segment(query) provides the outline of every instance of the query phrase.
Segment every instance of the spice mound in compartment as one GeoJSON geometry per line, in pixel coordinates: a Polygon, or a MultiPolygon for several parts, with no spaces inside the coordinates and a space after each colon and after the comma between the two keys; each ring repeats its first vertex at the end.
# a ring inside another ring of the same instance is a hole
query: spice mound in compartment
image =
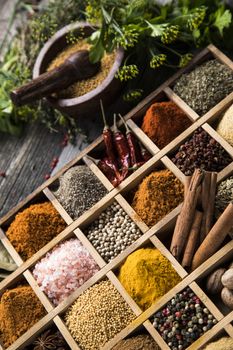
{"type": "MultiPolygon", "coordinates": [[[[105,79],[108,75],[113,65],[116,56],[116,52],[112,52],[114,53],[105,54],[101,61],[101,67],[98,73],[92,77],[88,79],[82,80],[78,82],[73,84],[66,89],[59,92],[57,95],[58,98],[73,98],[84,95],[98,87],[105,79]]],[[[89,50],[91,46],[84,40],[80,40],[72,45],[67,47],[65,50],[58,54],[58,56],[52,61],[47,69],[49,71],[63,64],[66,59],[71,55],[79,50],[89,50]]]]}
{"type": "Polygon", "coordinates": [[[10,290],[6,290],[1,297],[0,304],[0,339],[3,343],[5,347],[9,347],[12,343],[36,323],[45,315],[45,311],[42,305],[33,291],[30,286],[19,286],[15,288],[10,290]]]}
{"type": "Polygon", "coordinates": [[[214,59],[207,62],[199,66],[189,73],[184,74],[177,80],[173,89],[176,94],[180,97],[194,110],[200,115],[202,115],[206,113],[224,98],[233,91],[233,72],[230,68],[214,59]]]}
{"type": "Polygon", "coordinates": [[[59,179],[60,182],[58,190],[54,194],[58,200],[67,212],[72,218],[72,219],[76,219],[89,209],[101,199],[106,195],[107,191],[100,181],[88,167],[83,165],[79,165],[71,168],[63,175],[59,179]]]}
{"type": "Polygon", "coordinates": [[[159,346],[156,343],[151,336],[143,334],[144,335],[139,335],[131,338],[120,341],[113,349],[114,350],[160,350],[159,346]]]}
{"type": "Polygon", "coordinates": [[[0,240],[0,282],[9,275],[12,271],[16,270],[17,266],[12,258],[0,240]]]}
{"type": "Polygon", "coordinates": [[[220,136],[221,135],[232,147],[233,145],[233,105],[230,106],[232,107],[229,107],[220,120],[217,126],[216,130],[220,136]]]}
{"type": "Polygon", "coordinates": [[[14,220],[11,224],[6,233],[7,236],[16,250],[21,256],[24,261],[28,259],[55,237],[64,229],[65,229],[66,225],[64,221],[56,210],[51,203],[45,202],[46,203],[32,205],[28,208],[17,214],[14,220]]]}
{"type": "Polygon", "coordinates": [[[217,322],[217,321],[201,301],[192,291],[189,287],[177,294],[165,305],[163,309],[156,313],[152,318],[153,325],[167,343],[171,350],[175,350],[179,349],[183,350],[187,348],[202,335],[214,326],[217,322]]]}
{"type": "Polygon", "coordinates": [[[139,306],[144,310],[145,310],[149,307],[176,285],[181,279],[172,266],[169,260],[162,255],[158,249],[152,248],[143,248],[134,252],[128,256],[124,264],[121,266],[118,278],[127,291],[139,306]]]}
{"type": "Polygon", "coordinates": [[[171,171],[167,170],[162,170],[158,171],[154,171],[142,181],[137,190],[135,194],[133,199],[132,206],[136,212],[146,224],[150,227],[154,225],[177,206],[182,202],[184,192],[182,183],[175,177],[171,171]]]}
{"type": "Polygon", "coordinates": [[[143,119],[142,129],[147,135],[160,149],[164,147],[168,144],[187,128],[191,125],[191,121],[187,117],[183,111],[173,102],[169,101],[170,102],[157,102],[151,105],[143,119]]]}
{"type": "Polygon", "coordinates": [[[205,350],[232,350],[233,348],[233,339],[229,337],[224,337],[220,339],[207,345],[204,349],[205,350]]]}
{"type": "Polygon", "coordinates": [[[59,331],[53,329],[49,329],[44,332],[34,341],[32,345],[25,349],[23,350],[53,350],[70,350],[70,348],[67,344],[62,335],[59,331]]]}
{"type": "Polygon", "coordinates": [[[99,350],[112,338],[134,320],[135,316],[133,312],[114,286],[112,285],[110,281],[103,281],[91,287],[82,294],[80,296],[68,310],[65,315],[65,322],[72,336],[78,343],[82,350],[99,350]]]}
{"type": "Polygon", "coordinates": [[[218,186],[215,201],[215,216],[217,220],[224,211],[228,205],[233,199],[233,175],[223,180],[218,186]]]}
{"type": "Polygon", "coordinates": [[[191,175],[197,167],[198,168],[208,171],[214,171],[218,172],[228,165],[232,160],[228,153],[224,149],[218,142],[209,135],[206,131],[199,127],[188,140],[183,144],[179,148],[178,152],[174,156],[172,160],[177,167],[186,175],[191,175]]]}
{"type": "Polygon", "coordinates": [[[130,218],[125,211],[121,208],[119,204],[113,203],[107,210],[100,214],[99,218],[93,222],[91,226],[87,229],[85,233],[87,237],[96,249],[107,263],[123,251],[141,236],[142,232],[138,229],[136,225],[130,218]]]}
{"type": "Polygon", "coordinates": [[[39,262],[36,265],[33,271],[33,274],[40,287],[52,301],[56,305],[57,305],[77,289],[97,272],[100,269],[86,248],[82,245],[78,239],[71,239],[57,246],[50,252],[39,262]]]}

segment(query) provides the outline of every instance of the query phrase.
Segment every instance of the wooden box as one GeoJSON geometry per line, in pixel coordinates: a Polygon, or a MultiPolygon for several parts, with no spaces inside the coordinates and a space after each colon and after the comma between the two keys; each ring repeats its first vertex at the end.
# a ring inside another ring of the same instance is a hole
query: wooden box
{"type": "MultiPolygon", "coordinates": [[[[50,325],[54,323],[72,349],[80,349],[78,345],[74,340],[65,325],[62,318],[64,312],[76,299],[82,292],[106,276],[114,285],[138,317],[133,322],[102,348],[104,350],[111,349],[119,340],[134,333],[142,324],[163,350],[170,349],[149,321],[150,317],[163,306],[178,292],[189,286],[202,301],[218,321],[216,325],[197,340],[188,349],[199,349],[218,334],[226,334],[233,338],[233,311],[227,313],[220,302],[215,303],[200,287],[202,281],[209,273],[222,264],[233,260],[233,241],[231,240],[216,253],[193,272],[189,274],[171,254],[161,240],[161,234],[174,228],[176,219],[181,209],[180,205],[150,229],[137,215],[127,201],[124,195],[133,188],[148,174],[152,171],[155,165],[159,162],[169,169],[184,183],[186,177],[172,162],[168,156],[175,149],[200,126],[221,144],[233,159],[233,149],[212,127],[213,123],[223,111],[233,103],[233,92],[203,116],[198,115],[174,93],[171,87],[175,80],[185,72],[192,70],[196,65],[215,57],[233,70],[233,62],[211,44],[195,57],[188,66],[180,70],[170,79],[147,97],[125,116],[128,125],[138,138],[153,155],[151,159],[130,176],[118,187],[114,188],[108,180],[97,167],[86,155],[98,153],[103,147],[103,141],[101,137],[83,151],[77,157],[20,203],[0,220],[0,239],[19,267],[0,283],[0,289],[1,293],[23,277],[27,280],[47,311],[47,315],[13,343],[8,349],[13,350],[20,349],[29,344],[44,330],[50,325]],[[100,267],[100,271],[96,274],[60,304],[56,308],[37,285],[30,270],[34,265],[40,259],[59,242],[73,235],[77,237],[90,252],[100,267]],[[136,304],[127,293],[114,274],[115,269],[120,265],[130,253],[148,242],[152,243],[163,255],[168,258],[181,277],[182,281],[144,312],[136,304]],[[4,232],[17,213],[32,203],[40,201],[43,199],[49,200],[67,223],[66,229],[28,260],[24,262],[8,240],[4,232]],[[113,200],[117,201],[144,234],[138,240],[107,264],[101,257],[81,230],[97,218],[99,214],[111,204],[113,200]],[[60,175],[80,161],[86,163],[109,191],[107,195],[89,210],[77,219],[73,221],[55,197],[50,188],[60,175]],[[185,112],[193,124],[164,148],[160,150],[143,132],[136,123],[144,115],[146,110],[153,102],[158,101],[164,95],[174,102],[185,112]]],[[[218,183],[233,174],[233,161],[218,174],[218,183]]]]}

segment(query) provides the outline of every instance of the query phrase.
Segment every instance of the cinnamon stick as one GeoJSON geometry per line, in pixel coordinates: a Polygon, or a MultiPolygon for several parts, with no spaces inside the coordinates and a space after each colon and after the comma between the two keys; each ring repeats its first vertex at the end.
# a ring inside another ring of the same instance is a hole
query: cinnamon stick
{"type": "Polygon", "coordinates": [[[192,270],[196,269],[199,266],[216,252],[226,237],[233,225],[233,204],[231,201],[223,213],[219,218],[198,249],[194,256],[192,264],[192,270]]]}
{"type": "Polygon", "coordinates": [[[192,176],[185,176],[184,187],[184,199],[186,197],[190,183],[192,176]]]}
{"type": "Polygon", "coordinates": [[[191,229],[188,239],[186,247],[184,253],[182,262],[182,266],[185,267],[191,267],[192,263],[192,261],[199,239],[199,234],[201,226],[203,213],[200,211],[196,210],[195,215],[191,229]]]}
{"type": "Polygon", "coordinates": [[[190,182],[190,184],[181,210],[179,219],[177,220],[176,225],[174,232],[170,249],[171,253],[178,259],[182,251],[187,240],[187,238],[191,228],[194,215],[196,208],[197,201],[200,191],[200,185],[202,178],[202,171],[199,169],[195,169],[194,173],[190,182]]]}
{"type": "Polygon", "coordinates": [[[204,171],[203,175],[203,179],[201,189],[201,205],[203,213],[201,226],[200,235],[200,242],[202,243],[206,235],[206,219],[208,210],[209,202],[210,189],[211,179],[211,172],[204,171]]]}
{"type": "Polygon", "coordinates": [[[209,233],[213,225],[214,212],[215,202],[216,191],[217,181],[217,172],[212,172],[211,174],[210,189],[209,194],[207,211],[206,215],[205,228],[205,237],[209,233]]]}

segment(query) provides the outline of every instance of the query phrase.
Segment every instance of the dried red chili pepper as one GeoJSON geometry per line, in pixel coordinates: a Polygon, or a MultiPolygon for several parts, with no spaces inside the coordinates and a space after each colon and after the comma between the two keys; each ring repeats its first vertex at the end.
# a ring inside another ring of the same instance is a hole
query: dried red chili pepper
{"type": "Polygon", "coordinates": [[[112,132],[108,125],[107,126],[106,118],[103,106],[102,100],[100,100],[101,109],[103,121],[104,122],[103,137],[107,155],[108,161],[112,163],[111,166],[114,170],[115,175],[118,181],[120,181],[121,177],[121,175],[119,171],[115,154],[114,149],[113,137],[112,132]]]}
{"type": "Polygon", "coordinates": [[[142,157],[145,162],[152,158],[152,155],[143,147],[141,143],[139,144],[140,148],[142,157]]]}
{"type": "Polygon", "coordinates": [[[116,114],[114,114],[114,124],[113,135],[114,141],[118,155],[120,164],[121,164],[121,181],[123,181],[127,176],[131,165],[130,160],[130,153],[126,137],[123,134],[117,127],[116,120],[116,114]]]}
{"type": "Polygon", "coordinates": [[[92,158],[94,157],[87,156],[90,160],[94,162],[107,178],[112,184],[115,187],[117,187],[119,183],[118,179],[117,179],[113,168],[111,163],[108,158],[101,159],[103,160],[92,158]]]}
{"type": "Polygon", "coordinates": [[[130,152],[130,154],[131,166],[134,167],[135,166],[143,160],[140,149],[139,144],[133,133],[129,128],[127,124],[121,115],[119,113],[119,116],[124,124],[126,131],[126,136],[130,152]]]}
{"type": "Polygon", "coordinates": [[[112,163],[110,162],[108,158],[103,158],[105,159],[99,160],[98,166],[99,168],[108,179],[114,187],[116,187],[118,186],[120,182],[119,181],[116,177],[115,173],[112,167],[112,163]]]}

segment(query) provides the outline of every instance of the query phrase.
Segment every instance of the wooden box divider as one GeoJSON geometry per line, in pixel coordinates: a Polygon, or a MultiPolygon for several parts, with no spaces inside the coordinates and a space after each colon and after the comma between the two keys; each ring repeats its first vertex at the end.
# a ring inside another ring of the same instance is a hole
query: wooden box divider
{"type": "Polygon", "coordinates": [[[225,326],[225,329],[229,336],[233,338],[233,326],[230,322],[229,324],[225,326]]]}
{"type": "Polygon", "coordinates": [[[216,325],[207,332],[202,335],[198,340],[189,347],[188,346],[187,350],[197,350],[201,349],[204,345],[212,339],[223,329],[225,329],[225,328],[233,318],[233,312],[231,312],[217,323],[216,325]]]}
{"type": "Polygon", "coordinates": [[[44,190],[43,188],[43,193],[45,194],[47,198],[53,205],[57,211],[61,216],[63,218],[67,225],[71,225],[69,224],[73,223],[73,219],[70,216],[65,210],[55,196],[51,190],[47,187],[44,190]]]}
{"type": "Polygon", "coordinates": [[[187,104],[169,87],[165,87],[163,91],[165,92],[166,96],[185,112],[188,118],[193,122],[194,122],[201,117],[187,104]]]}
{"type": "Polygon", "coordinates": [[[218,141],[218,142],[232,157],[233,159],[233,147],[216,132],[217,131],[213,129],[212,126],[206,123],[202,125],[202,128],[213,138],[218,141]]]}
{"type": "Polygon", "coordinates": [[[134,121],[133,119],[130,119],[126,121],[126,122],[129,127],[137,137],[140,142],[147,148],[149,152],[153,155],[157,154],[160,150],[155,144],[143,131],[134,121]]]}
{"type": "MultiPolygon", "coordinates": [[[[135,212],[127,200],[127,193],[138,186],[141,180],[158,166],[164,166],[173,172],[176,177],[184,184],[186,176],[175,166],[170,157],[186,139],[200,126],[210,134],[229,154],[233,159],[233,148],[213,128],[212,123],[233,101],[233,92],[204,115],[200,116],[194,111],[178,96],[171,90],[174,83],[183,73],[188,72],[196,66],[210,58],[215,57],[233,70],[233,62],[211,44],[196,56],[187,67],[180,70],[141,102],[124,117],[129,127],[138,139],[152,153],[152,158],[115,188],[92,161],[86,156],[98,147],[102,147],[103,140],[101,136],[64,167],[54,176],[43,184],[14,208],[0,220],[0,239],[18,266],[19,267],[0,283],[0,293],[21,279],[25,278],[45,308],[47,314],[36,324],[13,343],[7,350],[20,349],[29,344],[37,336],[51,324],[55,324],[71,348],[75,350],[82,350],[72,337],[63,320],[64,313],[80,294],[104,278],[108,278],[115,286],[137,316],[135,320],[106,344],[102,350],[110,350],[120,340],[131,334],[141,326],[145,328],[157,342],[163,350],[170,349],[148,319],[156,312],[164,306],[174,295],[189,285],[219,322],[190,346],[188,350],[199,349],[223,329],[233,338],[233,311],[224,316],[219,308],[206,294],[198,284],[199,280],[207,276],[216,267],[233,258],[233,241],[228,242],[211,257],[190,274],[183,268],[166,247],[161,239],[163,232],[174,227],[178,215],[181,209],[181,204],[150,229],[135,212]],[[57,306],[53,305],[46,295],[41,291],[31,272],[33,267],[44,255],[58,244],[71,237],[77,237],[89,251],[101,269],[67,298],[57,306]],[[183,280],[162,297],[144,313],[122,286],[115,273],[130,253],[150,242],[166,256],[183,280]],[[45,196],[52,204],[67,224],[66,228],[57,236],[27,261],[23,261],[6,236],[4,232],[17,213],[41,195],[45,196]],[[115,200],[135,223],[142,232],[142,236],[110,262],[106,263],[87,238],[84,232],[93,221],[115,200]],[[74,221],[59,202],[50,187],[65,171],[83,161],[105,186],[108,191],[105,197],[74,221]],[[151,103],[161,100],[161,96],[166,96],[180,107],[191,121],[192,125],[161,150],[146,136],[135,120],[142,117],[151,103]]],[[[218,184],[233,173],[233,161],[218,174],[218,184]]]]}
{"type": "Polygon", "coordinates": [[[163,350],[170,350],[170,348],[167,344],[159,334],[157,330],[153,327],[152,323],[148,320],[144,322],[144,325],[147,330],[152,337],[160,347],[163,350]]]}
{"type": "Polygon", "coordinates": [[[53,320],[53,321],[64,338],[68,344],[70,346],[71,350],[81,350],[81,349],[70,333],[61,317],[59,316],[55,316],[53,320]]]}

